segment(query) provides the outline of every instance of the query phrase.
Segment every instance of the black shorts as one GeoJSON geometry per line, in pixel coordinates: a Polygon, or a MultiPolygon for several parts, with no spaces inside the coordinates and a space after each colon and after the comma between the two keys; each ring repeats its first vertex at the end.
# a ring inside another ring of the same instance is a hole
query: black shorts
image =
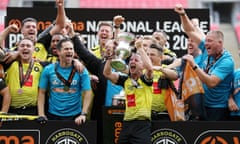
{"type": "Polygon", "coordinates": [[[149,120],[135,120],[131,121],[123,121],[123,125],[122,129],[120,133],[119,139],[117,143],[120,144],[130,144],[128,143],[135,144],[151,144],[151,121],[149,120]]]}

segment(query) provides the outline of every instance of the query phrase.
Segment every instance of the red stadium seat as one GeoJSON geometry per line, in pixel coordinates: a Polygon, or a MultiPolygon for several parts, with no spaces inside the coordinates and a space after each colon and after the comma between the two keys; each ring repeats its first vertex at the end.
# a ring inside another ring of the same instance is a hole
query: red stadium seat
{"type": "Polygon", "coordinates": [[[219,24],[215,23],[212,23],[210,26],[210,30],[219,30],[219,24]]]}
{"type": "Polygon", "coordinates": [[[4,28],[4,24],[0,24],[0,33],[4,28]]]}
{"type": "Polygon", "coordinates": [[[189,6],[188,5],[187,0],[97,0],[93,2],[92,0],[80,0],[80,8],[173,8],[177,3],[181,3],[185,8],[189,6]]]}
{"type": "Polygon", "coordinates": [[[0,5],[0,10],[5,10],[7,8],[9,0],[1,0],[0,5]]]}
{"type": "Polygon", "coordinates": [[[238,24],[236,24],[234,28],[235,28],[236,35],[238,40],[238,43],[240,43],[240,23],[238,24]]]}

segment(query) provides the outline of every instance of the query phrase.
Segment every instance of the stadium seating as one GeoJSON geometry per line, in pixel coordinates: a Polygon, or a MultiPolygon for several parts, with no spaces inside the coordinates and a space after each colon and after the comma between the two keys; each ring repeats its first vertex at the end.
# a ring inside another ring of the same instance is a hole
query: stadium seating
{"type": "Polygon", "coordinates": [[[173,8],[176,3],[181,3],[184,7],[188,7],[188,3],[187,0],[98,0],[93,2],[92,0],[80,0],[80,8],[173,8]]]}
{"type": "Polygon", "coordinates": [[[6,8],[8,4],[9,0],[1,0],[0,5],[0,10],[6,10],[6,8]]]}
{"type": "Polygon", "coordinates": [[[0,5],[0,30],[1,32],[4,28],[4,20],[1,18],[5,16],[3,15],[6,10],[6,9],[8,5],[9,0],[1,0],[0,5]]]}
{"type": "Polygon", "coordinates": [[[210,26],[210,30],[219,30],[219,24],[217,23],[211,23],[210,26]]]}
{"type": "Polygon", "coordinates": [[[236,21],[234,25],[234,27],[237,39],[239,44],[240,44],[240,11],[237,15],[236,13],[236,21]]]}
{"type": "Polygon", "coordinates": [[[234,27],[236,34],[239,45],[240,43],[240,23],[239,23],[234,26],[234,27]]]}

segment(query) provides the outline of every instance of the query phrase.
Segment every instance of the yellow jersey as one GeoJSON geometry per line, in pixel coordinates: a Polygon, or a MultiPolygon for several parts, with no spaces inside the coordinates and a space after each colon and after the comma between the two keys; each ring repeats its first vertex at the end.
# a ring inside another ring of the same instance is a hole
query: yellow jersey
{"type": "Polygon", "coordinates": [[[93,48],[91,48],[91,52],[98,58],[102,59],[102,54],[103,52],[104,54],[105,48],[101,48],[100,45],[98,45],[93,48]],[[102,53],[101,52],[102,49],[102,53]]]}
{"type": "Polygon", "coordinates": [[[165,105],[164,100],[166,92],[166,89],[159,88],[158,85],[158,79],[163,75],[161,71],[154,70],[153,73],[153,78],[152,93],[152,110],[158,112],[162,112],[167,110],[165,105]]]}
{"type": "MultiPolygon", "coordinates": [[[[42,65],[37,62],[34,62],[33,67],[29,76],[29,77],[23,85],[24,86],[20,87],[20,78],[19,63],[20,62],[16,61],[11,64],[11,65],[6,71],[6,82],[9,87],[10,93],[12,98],[11,99],[11,107],[18,108],[25,106],[37,106],[38,86],[39,81],[41,72],[43,68],[42,65]]],[[[28,68],[29,67],[29,63],[27,64],[22,64],[23,68],[23,74],[25,75],[28,68]]]]}
{"type": "Polygon", "coordinates": [[[126,99],[126,108],[124,116],[124,120],[126,121],[135,120],[151,120],[151,115],[152,97],[152,90],[151,86],[146,85],[140,78],[136,81],[139,85],[137,87],[133,85],[132,80],[133,79],[129,78],[125,81],[124,86],[125,93],[126,99]]]}

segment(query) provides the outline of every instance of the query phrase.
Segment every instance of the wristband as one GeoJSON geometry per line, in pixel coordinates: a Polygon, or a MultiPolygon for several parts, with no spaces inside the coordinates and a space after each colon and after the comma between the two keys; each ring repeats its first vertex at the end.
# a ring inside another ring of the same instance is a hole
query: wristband
{"type": "Polygon", "coordinates": [[[193,70],[196,70],[198,67],[196,64],[193,68],[193,70]]]}
{"type": "Polygon", "coordinates": [[[120,28],[120,24],[119,26],[115,25],[114,26],[115,30],[116,29],[120,28]]]}
{"type": "Polygon", "coordinates": [[[178,14],[181,16],[185,16],[187,14],[185,12],[183,13],[178,14]]]}
{"type": "Polygon", "coordinates": [[[86,116],[87,116],[87,113],[86,112],[82,112],[81,115],[86,116]]]}

